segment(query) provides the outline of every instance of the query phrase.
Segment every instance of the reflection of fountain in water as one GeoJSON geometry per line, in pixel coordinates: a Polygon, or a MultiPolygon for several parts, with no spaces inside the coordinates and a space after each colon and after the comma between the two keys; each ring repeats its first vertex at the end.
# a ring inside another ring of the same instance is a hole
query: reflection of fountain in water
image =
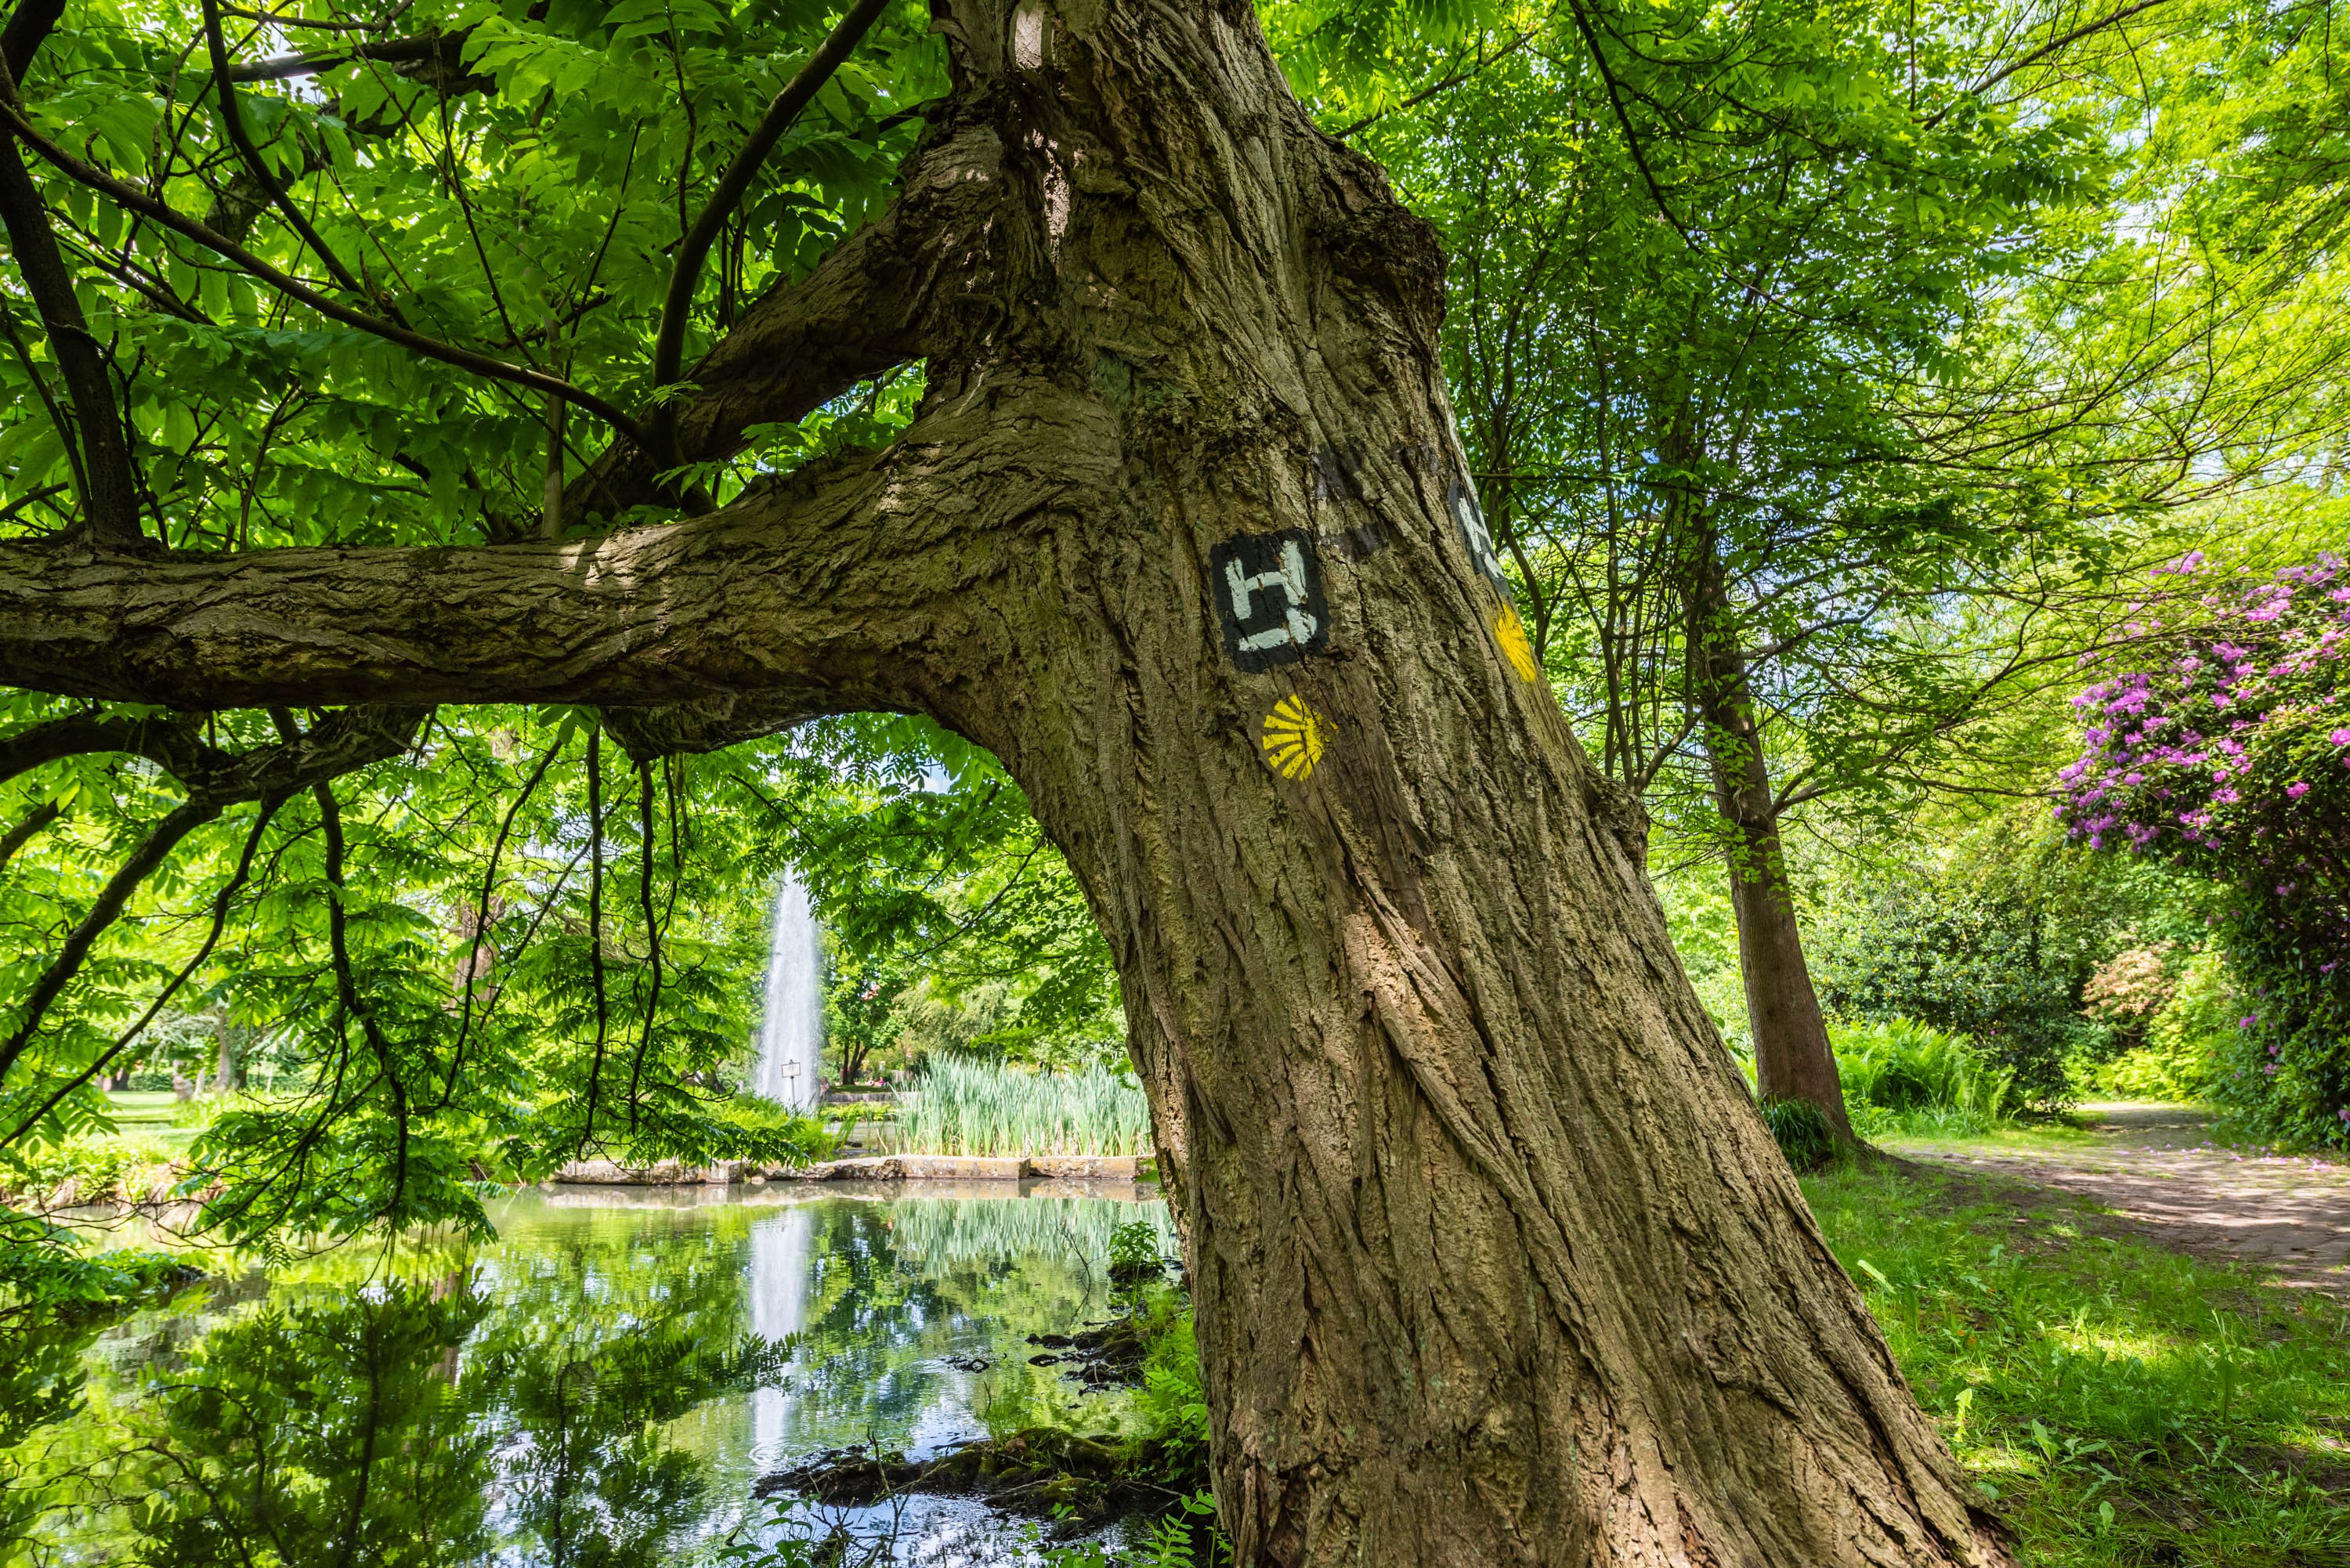
{"type": "MultiPolygon", "coordinates": [[[[801,1331],[811,1273],[815,1209],[796,1204],[772,1220],[760,1223],[750,1232],[748,1303],[751,1333],[770,1341],[780,1341],[801,1331]]],[[[774,1465],[786,1453],[791,1396],[786,1388],[762,1386],[751,1394],[752,1459],[762,1469],[774,1465]]]]}
{"type": "Polygon", "coordinates": [[[770,952],[759,1037],[759,1052],[752,1085],[755,1092],[795,1110],[811,1110],[819,1100],[823,1026],[822,958],[817,931],[806,888],[787,870],[779,888],[772,918],[770,952]]]}

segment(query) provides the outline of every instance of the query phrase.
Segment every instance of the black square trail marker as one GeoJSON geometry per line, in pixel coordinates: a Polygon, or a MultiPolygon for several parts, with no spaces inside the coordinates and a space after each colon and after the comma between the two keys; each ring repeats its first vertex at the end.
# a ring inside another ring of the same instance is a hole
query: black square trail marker
{"type": "Polygon", "coordinates": [[[1315,545],[1305,531],[1290,531],[1235,536],[1212,547],[1209,559],[1209,588],[1218,610],[1227,652],[1240,670],[1254,673],[1295,660],[1326,645],[1329,617],[1315,545]]]}

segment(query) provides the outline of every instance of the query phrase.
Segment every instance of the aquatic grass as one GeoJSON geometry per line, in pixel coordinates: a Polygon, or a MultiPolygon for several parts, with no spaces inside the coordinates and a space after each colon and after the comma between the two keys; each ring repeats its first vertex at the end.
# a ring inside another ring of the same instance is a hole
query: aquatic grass
{"type": "Polygon", "coordinates": [[[899,1257],[924,1277],[971,1266],[997,1266],[1008,1257],[1076,1258],[1106,1280],[1118,1230],[1130,1223],[1149,1226],[1160,1252],[1173,1252],[1176,1243],[1166,1207],[1097,1198],[1058,1199],[1034,1197],[899,1204],[892,1212],[892,1242],[899,1257]]]}
{"type": "Polygon", "coordinates": [[[912,1091],[901,1098],[889,1141],[898,1152],[980,1156],[1139,1154],[1151,1148],[1148,1107],[1139,1086],[1126,1074],[1097,1066],[1065,1073],[1033,1072],[1004,1064],[951,1055],[932,1058],[912,1091]]]}
{"type": "Polygon", "coordinates": [[[1866,1295],[1913,1391],[1941,1428],[1987,1503],[2011,1521],[2026,1563],[2224,1565],[2234,1568],[2350,1561],[2350,1311],[2317,1293],[2276,1291],[2245,1270],[2210,1265],[2124,1235],[2101,1233],[2095,1211],[2064,1199],[1877,1165],[1846,1165],[1804,1182],[1830,1244],[1866,1295]]]}

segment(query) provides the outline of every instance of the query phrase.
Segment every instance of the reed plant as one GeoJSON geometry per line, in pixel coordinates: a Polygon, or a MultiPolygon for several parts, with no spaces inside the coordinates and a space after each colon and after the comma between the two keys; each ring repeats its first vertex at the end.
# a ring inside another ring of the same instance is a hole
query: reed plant
{"type": "Polygon", "coordinates": [[[932,1058],[912,1092],[901,1097],[890,1142],[899,1152],[979,1156],[1122,1155],[1146,1153],[1151,1147],[1148,1108],[1140,1087],[1128,1075],[1098,1065],[1066,1073],[1044,1073],[978,1059],[949,1055],[932,1058]]]}
{"type": "Polygon", "coordinates": [[[1131,1224],[1149,1227],[1153,1245],[1163,1254],[1175,1251],[1174,1234],[1164,1203],[1139,1204],[1102,1198],[1030,1198],[909,1200],[891,1210],[891,1241],[900,1260],[924,1278],[973,1266],[1000,1267],[1006,1259],[1035,1258],[1075,1259],[1105,1280],[1118,1234],[1131,1224]]]}

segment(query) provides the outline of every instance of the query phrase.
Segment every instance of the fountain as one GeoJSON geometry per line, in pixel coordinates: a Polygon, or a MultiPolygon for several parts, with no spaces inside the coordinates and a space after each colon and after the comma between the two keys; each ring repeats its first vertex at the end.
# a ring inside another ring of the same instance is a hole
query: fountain
{"type": "Polygon", "coordinates": [[[818,1103],[823,1042],[823,962],[817,929],[806,888],[787,870],[778,889],[772,917],[770,951],[753,1090],[795,1111],[811,1111],[818,1103]]]}
{"type": "MultiPolygon", "coordinates": [[[[748,1297],[752,1334],[769,1342],[781,1342],[801,1332],[812,1265],[815,1207],[800,1203],[754,1228],[749,1238],[748,1297]]],[[[760,1386],[751,1392],[751,1456],[754,1464],[764,1469],[784,1460],[789,1451],[794,1400],[786,1386],[760,1386]]]]}

